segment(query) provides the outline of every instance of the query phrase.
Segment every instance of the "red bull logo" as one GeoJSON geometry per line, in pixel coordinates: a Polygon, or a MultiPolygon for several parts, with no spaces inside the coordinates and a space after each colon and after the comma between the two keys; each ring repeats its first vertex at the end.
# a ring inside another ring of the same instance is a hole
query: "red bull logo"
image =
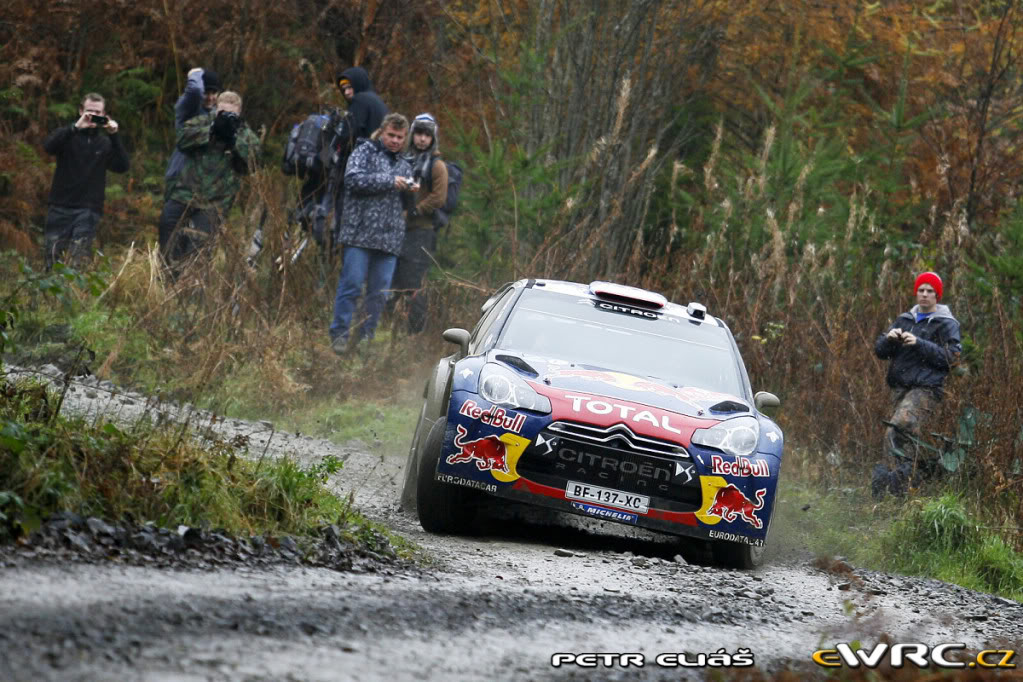
{"type": "Polygon", "coordinates": [[[754,504],[734,485],[730,484],[723,488],[719,488],[714,501],[706,513],[709,516],[717,516],[728,522],[733,522],[737,516],[758,529],[763,528],[763,521],[756,516],[755,512],[763,508],[767,488],[761,488],[754,493],[758,503],[754,504]]]}
{"type": "Polygon", "coordinates": [[[447,457],[445,461],[450,464],[474,462],[479,471],[500,471],[507,474],[509,470],[506,457],[507,453],[506,444],[497,437],[493,435],[467,442],[463,439],[467,435],[467,431],[462,425],[456,425],[456,436],[453,443],[459,451],[447,457]]]}

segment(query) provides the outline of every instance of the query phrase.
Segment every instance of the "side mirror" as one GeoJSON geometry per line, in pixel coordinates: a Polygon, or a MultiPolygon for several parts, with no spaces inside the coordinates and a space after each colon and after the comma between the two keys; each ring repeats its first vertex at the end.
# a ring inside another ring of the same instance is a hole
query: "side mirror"
{"type": "Polygon", "coordinates": [[[756,408],[761,411],[767,408],[780,407],[780,401],[778,397],[772,393],[761,391],[754,394],[754,403],[756,408]]]}
{"type": "Polygon", "coordinates": [[[470,334],[467,330],[459,328],[451,328],[444,331],[442,336],[444,340],[460,346],[461,350],[463,356],[467,354],[470,334]]]}

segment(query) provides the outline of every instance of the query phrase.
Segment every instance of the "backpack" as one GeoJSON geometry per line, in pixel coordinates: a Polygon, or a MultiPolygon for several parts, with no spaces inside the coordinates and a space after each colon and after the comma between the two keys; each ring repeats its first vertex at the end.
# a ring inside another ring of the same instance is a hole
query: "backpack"
{"type": "Polygon", "coordinates": [[[322,172],[325,165],[325,155],[329,155],[328,140],[331,135],[331,116],[327,114],[313,114],[292,128],[285,150],[281,170],[287,175],[296,175],[300,178],[304,178],[308,175],[322,172]]]}
{"type": "MultiPolygon", "coordinates": [[[[455,212],[457,208],[460,188],[463,180],[463,171],[460,165],[452,161],[444,160],[448,173],[448,187],[445,204],[434,212],[434,223],[436,230],[445,227],[449,224],[451,215],[455,212]]],[[[432,157],[425,173],[432,183],[432,176],[433,164],[436,157],[432,157]]]]}

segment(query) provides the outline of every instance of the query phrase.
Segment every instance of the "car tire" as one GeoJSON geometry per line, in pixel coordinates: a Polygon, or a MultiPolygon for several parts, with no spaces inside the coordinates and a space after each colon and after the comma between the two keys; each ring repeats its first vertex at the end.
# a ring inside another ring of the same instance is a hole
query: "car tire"
{"type": "Polygon", "coordinates": [[[439,534],[466,534],[472,531],[476,516],[476,506],[472,491],[456,486],[442,484],[434,479],[441,453],[447,425],[446,419],[441,418],[434,423],[420,451],[418,471],[416,481],[416,502],[418,518],[423,529],[429,532],[439,534]]]}
{"type": "Polygon", "coordinates": [[[419,465],[419,449],[424,432],[428,432],[433,423],[426,420],[427,403],[424,402],[415,430],[405,468],[405,473],[399,499],[399,507],[401,511],[410,513],[416,510],[418,463],[419,465]]]}
{"type": "Polygon", "coordinates": [[[715,562],[722,567],[750,570],[757,568],[764,564],[765,546],[755,546],[732,542],[719,541],[712,544],[712,550],[715,562]]]}

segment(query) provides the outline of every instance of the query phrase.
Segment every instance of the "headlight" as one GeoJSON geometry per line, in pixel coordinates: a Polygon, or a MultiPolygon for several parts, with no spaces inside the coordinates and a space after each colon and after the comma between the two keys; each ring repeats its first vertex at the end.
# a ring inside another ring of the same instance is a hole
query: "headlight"
{"type": "Polygon", "coordinates": [[[724,421],[708,429],[699,429],[694,432],[692,442],[696,444],[718,449],[729,455],[738,456],[748,456],[754,452],[759,441],[759,432],[760,428],[758,420],[752,417],[740,417],[724,421]]]}
{"type": "Polygon", "coordinates": [[[482,398],[494,404],[516,408],[531,410],[543,413],[551,413],[552,407],[549,399],[539,394],[522,379],[511,370],[496,364],[488,363],[481,370],[479,380],[479,393],[482,398]]]}

